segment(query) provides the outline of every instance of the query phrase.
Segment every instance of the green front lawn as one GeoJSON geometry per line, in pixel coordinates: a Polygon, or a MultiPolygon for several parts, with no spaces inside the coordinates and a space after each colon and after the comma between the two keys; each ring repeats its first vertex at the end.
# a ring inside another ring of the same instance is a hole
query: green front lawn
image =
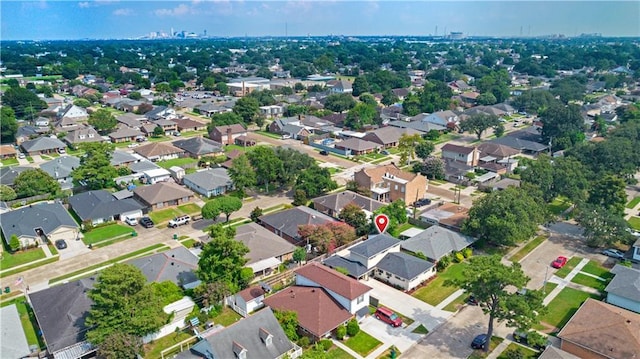
{"type": "MultiPolygon", "coordinates": [[[[541,316],[540,320],[545,323],[553,327],[557,328],[557,330],[561,329],[579,308],[586,299],[591,298],[599,299],[599,296],[590,294],[576,289],[565,287],[547,306],[547,312],[541,316]]],[[[536,329],[544,329],[545,327],[539,324],[533,327],[536,329]]]]}
{"type": "Polygon", "coordinates": [[[234,150],[247,151],[249,151],[253,149],[255,147],[246,147],[233,144],[231,145],[225,145],[224,148],[225,152],[230,152],[234,150]]]}
{"type": "Polygon", "coordinates": [[[449,266],[444,272],[438,273],[436,278],[425,286],[415,291],[412,296],[425,302],[432,305],[437,305],[460,288],[453,286],[445,286],[445,280],[460,279],[462,278],[462,272],[466,264],[464,263],[456,263],[449,266]]]}
{"type": "Polygon", "coordinates": [[[574,269],[577,264],[579,264],[582,259],[583,258],[577,257],[571,257],[567,262],[564,267],[556,271],[555,275],[561,278],[564,278],[574,269]]]}
{"type": "Polygon", "coordinates": [[[182,157],[184,158],[179,158],[162,161],[157,162],[157,164],[161,167],[165,169],[169,169],[171,167],[176,166],[181,167],[185,165],[190,165],[196,163],[197,165],[198,160],[190,157],[182,157]]]}
{"type": "Polygon", "coordinates": [[[572,278],[571,282],[589,287],[596,289],[603,292],[605,288],[609,281],[605,281],[580,273],[579,273],[573,278],[572,278]]]}
{"type": "Polygon", "coordinates": [[[110,239],[128,234],[130,234],[136,230],[131,227],[115,223],[108,225],[90,230],[92,231],[84,233],[84,238],[83,240],[85,244],[93,244],[110,239]]]}
{"type": "Polygon", "coordinates": [[[508,359],[515,358],[530,359],[534,359],[538,358],[539,352],[529,348],[520,345],[516,343],[511,343],[498,357],[498,359],[508,359]],[[508,354],[511,352],[518,352],[521,354],[508,354]]]}
{"type": "Polygon", "coordinates": [[[560,196],[556,198],[549,204],[548,203],[548,208],[550,212],[557,216],[560,215],[571,206],[571,203],[565,198],[560,196]]]}
{"type": "Polygon", "coordinates": [[[3,166],[10,166],[19,164],[19,163],[18,159],[14,158],[8,158],[0,161],[0,164],[1,162],[3,166]]]}
{"type": "Polygon", "coordinates": [[[157,225],[163,222],[165,222],[178,216],[184,214],[177,208],[167,208],[169,209],[158,210],[150,212],[148,215],[153,221],[157,225]]]}
{"type": "Polygon", "coordinates": [[[640,217],[632,216],[628,221],[630,227],[637,231],[640,231],[640,217]]]}
{"type": "Polygon", "coordinates": [[[19,315],[23,330],[27,340],[28,345],[35,345],[39,348],[44,348],[45,344],[40,336],[37,335],[38,325],[33,311],[26,301],[23,295],[12,300],[4,302],[0,305],[3,307],[13,304],[15,304],[19,315]]]}
{"type": "Polygon", "coordinates": [[[513,262],[520,262],[525,256],[531,252],[546,240],[548,238],[545,236],[538,236],[532,240],[531,240],[512,256],[509,259],[513,262]]]}
{"type": "Polygon", "coordinates": [[[0,259],[0,270],[4,270],[13,267],[31,262],[40,259],[45,258],[45,252],[40,248],[36,248],[23,251],[19,251],[12,254],[11,252],[5,251],[2,254],[2,259],[0,259]]]}
{"type": "Polygon", "coordinates": [[[353,357],[348,353],[344,350],[334,345],[328,352],[327,350],[327,356],[328,358],[337,359],[353,359],[353,357]]]}
{"type": "Polygon", "coordinates": [[[185,213],[186,214],[200,214],[201,210],[201,209],[197,204],[193,203],[189,203],[182,205],[178,206],[178,209],[185,213]]]}
{"type": "Polygon", "coordinates": [[[212,318],[213,322],[216,324],[220,324],[226,327],[236,322],[243,318],[241,316],[230,308],[225,306],[220,313],[216,316],[212,318]]]}
{"type": "Polygon", "coordinates": [[[600,277],[604,279],[612,279],[614,275],[613,274],[609,272],[609,270],[605,268],[598,263],[592,260],[591,260],[580,270],[583,272],[595,275],[600,277]]]}
{"type": "Polygon", "coordinates": [[[466,301],[468,297],[467,293],[463,293],[450,303],[446,306],[443,309],[447,311],[456,312],[466,301]]]}
{"type": "Polygon", "coordinates": [[[640,196],[635,196],[626,206],[626,208],[631,209],[633,208],[640,203],[640,196]]]}
{"type": "Polygon", "coordinates": [[[276,139],[282,139],[282,135],[276,134],[277,133],[272,133],[264,131],[255,131],[255,133],[268,137],[276,139]]]}
{"type": "Polygon", "coordinates": [[[345,341],[345,345],[359,354],[364,357],[365,357],[379,346],[383,344],[375,338],[365,332],[361,330],[355,336],[351,337],[345,341]]]}

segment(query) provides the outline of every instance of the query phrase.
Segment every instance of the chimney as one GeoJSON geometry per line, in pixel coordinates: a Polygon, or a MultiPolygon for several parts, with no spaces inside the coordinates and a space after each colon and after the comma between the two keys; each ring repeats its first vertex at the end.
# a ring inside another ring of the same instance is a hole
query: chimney
{"type": "Polygon", "coordinates": [[[227,144],[233,144],[233,142],[232,131],[231,126],[228,126],[226,131],[227,137],[227,144]]]}

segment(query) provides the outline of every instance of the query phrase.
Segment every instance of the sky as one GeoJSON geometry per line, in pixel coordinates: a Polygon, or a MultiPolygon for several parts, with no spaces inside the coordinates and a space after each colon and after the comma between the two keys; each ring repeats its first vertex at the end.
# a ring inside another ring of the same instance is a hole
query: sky
{"type": "Polygon", "coordinates": [[[204,0],[188,1],[136,1],[100,0],[78,1],[56,0],[27,1],[1,0],[0,5],[0,40],[50,40],[138,38],[156,32],[184,31],[226,37],[247,36],[401,35],[439,35],[454,31],[473,36],[537,36],[559,34],[574,36],[584,33],[600,33],[604,36],[640,37],[640,1],[485,1],[438,1],[420,0],[416,1],[372,0],[347,1],[335,0],[311,1],[204,0]]]}

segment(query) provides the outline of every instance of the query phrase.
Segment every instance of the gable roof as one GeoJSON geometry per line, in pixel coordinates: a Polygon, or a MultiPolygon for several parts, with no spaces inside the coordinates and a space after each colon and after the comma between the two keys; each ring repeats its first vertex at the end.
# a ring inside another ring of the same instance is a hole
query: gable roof
{"type": "Polygon", "coordinates": [[[456,145],[450,143],[446,143],[442,148],[442,151],[446,151],[451,152],[463,154],[467,155],[473,152],[477,148],[473,147],[469,147],[456,145]]]}
{"type": "Polygon", "coordinates": [[[191,138],[178,140],[173,142],[173,145],[190,153],[194,155],[205,155],[215,153],[219,153],[223,152],[222,144],[207,138],[201,137],[193,137],[191,138]]]}
{"type": "Polygon", "coordinates": [[[80,158],[73,156],[61,156],[50,161],[44,163],[40,165],[40,169],[48,173],[51,177],[55,179],[59,179],[69,177],[74,169],[79,167],[80,163],[80,158]]]}
{"type": "Polygon", "coordinates": [[[343,323],[350,319],[353,315],[343,307],[323,288],[296,286],[291,286],[264,299],[262,303],[274,309],[279,310],[295,311],[298,315],[298,321],[299,325],[317,337],[321,337],[326,333],[331,331],[343,323]]]}
{"type": "Polygon", "coordinates": [[[453,251],[459,251],[474,243],[476,239],[448,229],[438,226],[431,226],[412,238],[402,241],[401,248],[415,253],[421,252],[428,258],[434,260],[438,260],[453,251]]]}
{"type": "Polygon", "coordinates": [[[189,174],[183,177],[183,181],[186,180],[202,188],[207,191],[213,190],[220,187],[229,187],[233,185],[233,183],[226,169],[222,168],[208,168],[208,169],[189,174]]]}
{"type": "Polygon", "coordinates": [[[336,293],[350,300],[353,300],[373,289],[361,283],[356,280],[319,263],[313,262],[300,268],[295,271],[296,275],[301,276],[316,283],[321,287],[336,293]]]}
{"type": "Polygon", "coordinates": [[[71,196],[68,200],[71,207],[81,220],[85,220],[107,218],[124,213],[142,209],[146,207],[132,198],[118,200],[109,192],[105,190],[94,190],[71,196]]]}
{"type": "Polygon", "coordinates": [[[333,269],[340,268],[346,269],[350,276],[355,278],[359,278],[369,272],[369,269],[358,261],[348,259],[339,255],[332,255],[324,260],[322,263],[327,266],[333,269]]]}
{"type": "Polygon", "coordinates": [[[370,258],[380,253],[381,252],[400,244],[400,240],[397,239],[385,233],[384,234],[380,234],[370,238],[354,246],[349,248],[349,252],[357,254],[366,258],[370,258]]]}
{"type": "Polygon", "coordinates": [[[550,345],[546,347],[546,348],[540,355],[537,359],[580,359],[580,358],[572,354],[555,347],[551,345],[550,345]]]}
{"type": "Polygon", "coordinates": [[[260,286],[253,286],[246,288],[239,292],[237,294],[247,302],[251,301],[264,295],[265,294],[265,290],[260,286]]]}
{"type": "Polygon", "coordinates": [[[122,126],[115,131],[110,133],[109,136],[110,138],[114,139],[129,138],[133,137],[142,136],[143,134],[140,130],[130,127],[126,126],[122,126]]]}
{"type": "Polygon", "coordinates": [[[63,142],[56,138],[46,137],[39,137],[35,139],[23,142],[20,146],[27,152],[33,152],[47,150],[54,150],[64,148],[67,146],[63,142]]]}
{"type": "Polygon", "coordinates": [[[231,124],[233,125],[215,126],[212,132],[218,132],[223,135],[226,135],[228,130],[230,129],[232,134],[234,134],[243,133],[247,131],[243,125],[239,124],[231,124]]]}
{"type": "Polygon", "coordinates": [[[605,291],[632,301],[640,302],[640,270],[623,266],[616,264],[610,272],[616,275],[607,286],[605,291]]]}
{"type": "Polygon", "coordinates": [[[237,227],[234,239],[243,243],[249,248],[249,252],[247,256],[249,260],[247,265],[257,262],[261,260],[273,257],[277,257],[288,253],[292,253],[297,247],[254,222],[251,222],[237,227]]]}
{"type": "Polygon", "coordinates": [[[1,156],[14,155],[17,153],[16,150],[13,145],[10,145],[6,144],[4,145],[0,145],[0,154],[1,156]]]}
{"type": "Polygon", "coordinates": [[[48,353],[53,353],[83,341],[87,328],[84,324],[93,303],[86,293],[94,288],[94,280],[85,278],[45,289],[37,292],[29,293],[29,298],[37,320],[47,345],[48,353]]]}
{"type": "Polygon", "coordinates": [[[640,352],[640,315],[627,310],[593,299],[589,297],[557,335],[561,340],[570,342],[609,358],[618,359],[625,359],[632,358],[640,352]]]}
{"type": "Polygon", "coordinates": [[[184,153],[185,151],[169,143],[161,142],[154,142],[143,146],[134,148],[134,152],[149,159],[155,158],[167,155],[178,154],[184,153]]]}
{"type": "Polygon", "coordinates": [[[245,349],[248,358],[272,359],[283,357],[285,353],[295,348],[293,344],[288,339],[282,328],[270,308],[265,308],[209,336],[195,344],[189,349],[177,354],[176,359],[195,359],[207,358],[209,354],[214,358],[236,358],[237,349],[245,349]],[[265,339],[271,334],[271,344],[265,339]]]}
{"type": "Polygon", "coordinates": [[[433,263],[402,252],[393,252],[385,255],[375,267],[400,277],[407,280],[411,280],[417,277],[421,274],[431,269],[435,265],[433,263]]]}
{"type": "Polygon", "coordinates": [[[185,247],[180,246],[173,249],[143,257],[138,258],[125,262],[140,269],[147,279],[147,282],[157,282],[170,281],[178,285],[185,285],[199,281],[195,273],[198,267],[198,262],[199,258],[185,247]]]}
{"type": "Polygon", "coordinates": [[[4,307],[0,307],[0,326],[2,330],[0,334],[0,357],[5,358],[23,358],[29,356],[30,352],[29,346],[21,324],[20,317],[15,304],[12,304],[4,307]]]}
{"type": "Polygon", "coordinates": [[[410,121],[410,122],[399,120],[389,122],[389,126],[404,128],[410,128],[423,133],[427,133],[432,130],[441,131],[446,130],[446,127],[436,124],[430,122],[422,121],[410,121]]]}
{"type": "Polygon", "coordinates": [[[361,171],[368,175],[373,183],[378,183],[382,182],[383,178],[387,173],[394,176],[408,181],[412,181],[412,180],[419,175],[402,170],[393,164],[389,164],[387,165],[382,165],[377,167],[371,168],[363,168],[361,171]]]}
{"type": "Polygon", "coordinates": [[[419,134],[422,132],[409,128],[401,128],[397,127],[385,126],[377,129],[366,134],[363,138],[380,144],[386,145],[390,144],[397,143],[402,135],[405,134],[410,135],[419,134]]]}
{"type": "Polygon", "coordinates": [[[63,137],[65,141],[70,144],[86,143],[95,142],[103,142],[104,140],[100,135],[93,127],[89,126],[83,126],[68,132],[67,136],[63,137]]]}
{"type": "Polygon", "coordinates": [[[481,153],[481,157],[489,155],[490,156],[498,157],[502,158],[514,156],[520,153],[519,151],[511,147],[497,143],[486,142],[481,144],[477,146],[481,153]]]}
{"type": "Polygon", "coordinates": [[[357,151],[363,151],[370,150],[378,148],[380,144],[373,142],[356,138],[350,138],[337,143],[336,142],[336,146],[357,151]]]}
{"type": "Polygon", "coordinates": [[[191,197],[195,194],[193,192],[181,186],[171,182],[161,182],[146,186],[141,186],[134,189],[134,194],[147,203],[151,205],[164,202],[180,199],[186,197],[191,197]]]}
{"type": "Polygon", "coordinates": [[[260,222],[270,226],[293,238],[299,238],[298,231],[298,226],[308,224],[319,225],[330,222],[337,222],[335,219],[305,206],[301,206],[259,217],[260,222]]]}
{"type": "Polygon", "coordinates": [[[79,227],[61,203],[48,203],[44,202],[30,205],[11,211],[2,214],[1,222],[2,230],[7,244],[13,234],[19,237],[23,236],[30,237],[36,237],[35,229],[40,228],[47,234],[52,232],[62,226],[74,228],[79,227]]]}
{"type": "Polygon", "coordinates": [[[373,212],[385,205],[385,204],[368,197],[363,196],[357,193],[347,190],[342,192],[329,194],[321,197],[316,198],[313,200],[314,204],[320,204],[331,209],[336,213],[339,213],[347,204],[354,204],[366,211],[373,212]]]}
{"type": "Polygon", "coordinates": [[[33,167],[19,166],[10,166],[6,167],[0,167],[0,183],[4,185],[12,186],[14,183],[16,177],[21,173],[28,170],[33,170],[33,167]]]}

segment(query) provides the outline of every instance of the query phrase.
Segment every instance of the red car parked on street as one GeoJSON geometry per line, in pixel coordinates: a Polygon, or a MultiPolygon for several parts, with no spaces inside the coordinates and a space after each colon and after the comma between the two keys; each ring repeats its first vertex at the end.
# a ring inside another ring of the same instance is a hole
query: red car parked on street
{"type": "Polygon", "coordinates": [[[553,268],[560,268],[564,267],[567,262],[567,258],[563,256],[558,256],[551,264],[553,268]]]}

